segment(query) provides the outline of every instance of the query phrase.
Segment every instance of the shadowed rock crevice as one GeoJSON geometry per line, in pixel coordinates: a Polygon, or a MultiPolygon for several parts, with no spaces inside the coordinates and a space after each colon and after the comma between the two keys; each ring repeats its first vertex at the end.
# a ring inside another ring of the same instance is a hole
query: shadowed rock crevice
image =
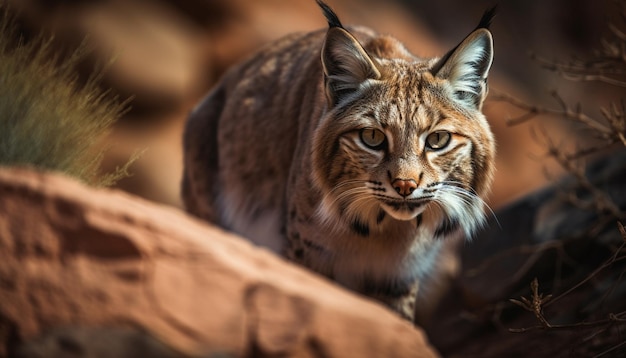
{"type": "Polygon", "coordinates": [[[0,341],[4,343],[0,348],[0,357],[11,357],[16,355],[18,347],[21,341],[18,331],[18,325],[10,318],[0,314],[0,341]]]}
{"type": "Polygon", "coordinates": [[[269,285],[260,284],[250,287],[245,293],[244,297],[247,316],[247,327],[251,342],[251,349],[248,356],[255,357],[301,356],[304,352],[300,351],[304,348],[305,352],[311,348],[305,343],[311,338],[307,328],[311,326],[313,317],[311,304],[301,297],[285,296],[277,295],[276,289],[269,285]]]}
{"type": "Polygon", "coordinates": [[[148,333],[138,329],[125,328],[66,327],[51,330],[33,339],[24,342],[18,347],[15,358],[83,357],[102,358],[133,358],[137,357],[154,358],[192,358],[174,350],[148,333]]]}

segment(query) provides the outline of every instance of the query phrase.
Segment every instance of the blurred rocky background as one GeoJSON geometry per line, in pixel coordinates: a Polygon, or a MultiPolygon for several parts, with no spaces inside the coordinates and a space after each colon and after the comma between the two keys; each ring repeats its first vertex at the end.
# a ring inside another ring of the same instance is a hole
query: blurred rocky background
{"type": "MultiPolygon", "coordinates": [[[[325,21],[313,0],[228,0],[6,0],[18,13],[25,37],[43,32],[55,37],[54,46],[70,51],[85,41],[92,51],[88,61],[77,71],[85,78],[99,65],[109,64],[103,85],[122,98],[132,98],[129,111],[115,127],[109,139],[104,171],[109,171],[127,161],[134,152],[146,150],[131,169],[132,176],[119,182],[118,187],[154,201],[180,206],[179,183],[182,170],[181,135],[187,115],[229,66],[246,57],[265,44],[288,33],[325,28],[325,21]]],[[[606,94],[591,85],[583,88],[562,81],[559,76],[547,72],[529,56],[530,50],[547,58],[561,58],[598,46],[599,35],[606,32],[609,1],[569,0],[537,1],[515,0],[501,2],[493,27],[496,50],[496,57],[491,76],[492,89],[506,92],[533,102],[550,104],[548,92],[557,88],[564,97],[591,102],[606,94]]],[[[441,55],[460,41],[475,26],[483,11],[495,4],[490,0],[471,1],[450,0],[434,1],[412,0],[379,1],[373,0],[330,0],[344,23],[366,25],[380,32],[394,35],[416,54],[423,56],[441,55]]],[[[547,164],[540,158],[545,149],[532,138],[529,126],[510,127],[504,122],[517,114],[515,109],[503,103],[490,101],[484,107],[496,134],[499,145],[498,172],[490,204],[497,207],[545,184],[547,180],[542,170],[547,164]]],[[[571,133],[566,127],[543,119],[542,126],[564,137],[571,133]]]]}
{"type": "MultiPolygon", "coordinates": [[[[623,357],[626,352],[623,329],[626,324],[626,228],[625,152],[626,130],[624,95],[626,68],[626,1],[557,0],[501,0],[493,28],[497,56],[490,77],[492,93],[484,108],[498,140],[498,171],[490,203],[496,211],[488,228],[460,253],[463,268],[431,321],[424,324],[429,341],[445,356],[474,357],[533,356],[565,357],[582,356],[623,357]],[[554,64],[578,59],[574,73],[554,64]],[[511,118],[532,119],[514,127],[507,124],[511,118]]],[[[358,348],[374,356],[409,351],[435,355],[420,331],[399,323],[379,306],[363,306],[325,283],[320,283],[262,251],[172,210],[122,194],[89,189],[62,178],[15,169],[0,173],[0,263],[0,353],[22,349],[23,357],[50,356],[50,348],[89,354],[92,348],[110,352],[109,340],[91,347],[92,337],[104,336],[98,327],[129,318],[135,331],[113,331],[103,334],[124,346],[172,356],[155,337],[175,346],[178,331],[190,346],[231,338],[233,356],[298,356],[298,348],[313,356],[344,356],[358,348]],[[80,327],[53,332],[19,348],[17,342],[68,321],[80,327]],[[279,290],[256,301],[245,299],[267,284],[279,290]],[[248,334],[245,339],[221,329],[227,325],[248,334]],[[332,319],[312,319],[311,312],[328,314],[332,319]],[[153,265],[166,268],[153,275],[145,273],[153,265]],[[83,323],[97,330],[81,329],[83,323]]],[[[85,81],[98,67],[107,67],[102,86],[131,104],[102,146],[108,148],[102,171],[107,172],[126,163],[133,153],[144,152],[131,168],[132,175],[116,184],[122,189],[156,202],[180,207],[179,184],[182,168],[181,135],[187,115],[229,67],[269,42],[293,31],[309,31],[327,26],[314,0],[3,0],[16,9],[22,37],[15,41],[28,41],[42,33],[52,36],[59,54],[71,54],[82,42],[92,51],[75,71],[85,81]]],[[[432,56],[444,54],[474,28],[483,11],[493,5],[492,1],[329,0],[345,24],[360,24],[397,37],[418,55],[432,56]]],[[[134,350],[123,350],[115,356],[135,356],[134,350]]]]}

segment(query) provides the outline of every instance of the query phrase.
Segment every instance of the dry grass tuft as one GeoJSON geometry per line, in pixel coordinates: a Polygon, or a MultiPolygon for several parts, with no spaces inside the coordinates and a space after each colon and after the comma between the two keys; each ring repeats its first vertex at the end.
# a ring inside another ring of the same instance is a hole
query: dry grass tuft
{"type": "Polygon", "coordinates": [[[99,169],[103,154],[100,143],[114,122],[121,117],[128,105],[98,86],[104,69],[97,70],[86,82],[81,83],[77,74],[77,66],[85,59],[88,49],[85,43],[67,57],[60,57],[53,48],[53,39],[40,35],[26,42],[16,29],[15,21],[7,8],[0,5],[0,91],[0,166],[31,166],[45,170],[60,171],[90,184],[99,186],[112,184],[115,180],[127,175],[127,167],[134,159],[114,173],[99,175],[99,169]]]}

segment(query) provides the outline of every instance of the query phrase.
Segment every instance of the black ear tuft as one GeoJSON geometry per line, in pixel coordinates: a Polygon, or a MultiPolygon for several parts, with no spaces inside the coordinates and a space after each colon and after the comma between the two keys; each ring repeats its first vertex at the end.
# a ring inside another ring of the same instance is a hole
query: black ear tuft
{"type": "Polygon", "coordinates": [[[498,5],[494,5],[493,7],[485,11],[485,12],[481,18],[477,27],[476,26],[476,30],[482,28],[488,29],[491,25],[493,19],[497,13],[497,9],[498,5]]]}
{"type": "Polygon", "coordinates": [[[337,16],[329,5],[320,0],[316,0],[317,4],[319,5],[323,12],[323,13],[327,20],[330,28],[336,27],[343,28],[343,26],[337,16]]]}

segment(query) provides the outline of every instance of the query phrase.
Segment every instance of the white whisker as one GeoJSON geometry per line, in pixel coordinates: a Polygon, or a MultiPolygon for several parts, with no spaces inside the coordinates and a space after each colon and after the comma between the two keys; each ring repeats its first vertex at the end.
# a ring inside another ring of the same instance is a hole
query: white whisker
{"type": "Polygon", "coordinates": [[[498,222],[492,209],[472,189],[466,189],[462,183],[454,181],[442,181],[430,186],[435,192],[433,201],[445,214],[451,220],[458,220],[461,228],[465,233],[468,238],[472,236],[478,228],[482,227],[486,222],[485,207],[487,211],[498,222]]]}
{"type": "Polygon", "coordinates": [[[473,190],[469,191],[459,186],[460,183],[453,181],[443,181],[444,186],[442,188],[447,191],[452,191],[462,196],[467,198],[467,200],[475,200],[482,204],[493,218],[500,229],[502,228],[496,215],[493,209],[479,196],[473,190]]]}
{"type": "Polygon", "coordinates": [[[376,199],[372,194],[371,187],[367,186],[371,183],[366,180],[360,180],[355,179],[344,181],[334,186],[324,197],[323,204],[318,207],[317,214],[326,225],[334,225],[341,219],[350,221],[356,219],[362,219],[369,216],[371,211],[377,203],[376,199]],[[340,216],[336,211],[340,207],[343,211],[340,216]]]}

